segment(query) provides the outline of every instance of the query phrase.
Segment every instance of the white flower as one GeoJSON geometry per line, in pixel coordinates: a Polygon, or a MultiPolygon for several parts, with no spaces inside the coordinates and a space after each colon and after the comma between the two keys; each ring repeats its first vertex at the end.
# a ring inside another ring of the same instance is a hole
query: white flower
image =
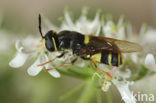
{"type": "Polygon", "coordinates": [[[107,18],[104,22],[103,27],[102,27],[104,35],[107,37],[109,37],[119,39],[125,39],[125,27],[123,26],[123,22],[124,18],[121,16],[119,20],[117,25],[109,18],[107,18]]]}
{"type": "MultiPolygon", "coordinates": [[[[45,62],[49,61],[49,60],[48,56],[44,53],[44,49],[40,47],[42,46],[41,45],[38,39],[34,39],[33,37],[29,37],[25,38],[22,42],[22,43],[19,41],[16,42],[16,46],[17,52],[15,57],[11,60],[9,64],[11,67],[18,68],[23,66],[28,59],[29,58],[37,58],[37,60],[29,67],[27,71],[28,71],[28,74],[32,76],[36,76],[44,67],[47,69],[51,68],[53,67],[49,64],[47,64],[43,66],[38,66],[36,65],[41,64],[45,62]]],[[[55,70],[51,70],[49,71],[48,71],[53,77],[58,78],[60,77],[60,74],[55,70]]],[[[54,54],[56,57],[55,53],[54,54]]]]}
{"type": "Polygon", "coordinates": [[[82,14],[76,23],[76,25],[77,31],[78,31],[87,35],[88,34],[90,34],[98,36],[99,35],[101,26],[100,21],[100,12],[97,12],[93,20],[92,21],[88,20],[85,14],[83,14],[84,12],[88,12],[84,10],[87,10],[85,9],[82,11],[82,14]]]}
{"type": "Polygon", "coordinates": [[[116,80],[114,80],[112,81],[115,86],[116,86],[120,93],[122,98],[121,97],[121,102],[123,99],[125,103],[136,103],[135,97],[134,97],[132,92],[130,91],[129,86],[130,85],[129,82],[122,81],[116,80]]]}
{"type": "MultiPolygon", "coordinates": [[[[100,13],[100,11],[97,12],[93,20],[88,20],[88,18],[86,16],[87,11],[88,13],[87,9],[82,9],[82,13],[78,20],[75,22],[73,22],[71,17],[69,13],[69,11],[65,11],[64,16],[64,20],[61,25],[59,29],[56,29],[59,31],[64,30],[68,30],[75,31],[88,35],[94,35],[98,36],[100,32],[101,28],[100,13]]],[[[59,27],[54,27],[53,24],[50,24],[46,22],[46,21],[50,21],[47,19],[45,20],[45,24],[46,24],[48,28],[53,27],[50,29],[57,28],[59,27]]]]}
{"type": "Polygon", "coordinates": [[[152,71],[155,71],[156,73],[156,64],[154,56],[151,54],[147,54],[146,58],[145,59],[145,64],[147,67],[148,68],[152,71]]]}
{"type": "Polygon", "coordinates": [[[131,58],[134,63],[138,63],[138,58],[139,60],[137,53],[132,53],[131,56],[131,58]]]}
{"type": "Polygon", "coordinates": [[[130,91],[129,86],[133,84],[133,82],[130,82],[125,79],[129,78],[131,76],[131,72],[128,68],[126,71],[127,72],[116,71],[116,75],[115,73],[116,79],[113,79],[112,81],[115,86],[116,86],[120,93],[122,98],[121,99],[122,101],[123,99],[125,103],[136,103],[135,97],[134,97],[132,92],[130,91]],[[118,80],[122,78],[123,80],[122,81],[118,80]]]}
{"type": "Polygon", "coordinates": [[[16,42],[16,46],[17,52],[15,58],[12,59],[9,63],[10,66],[16,68],[18,68],[24,65],[24,64],[28,58],[29,54],[23,53],[22,49],[23,51],[23,47],[18,46],[20,45],[20,42],[18,41],[16,42]]]}
{"type": "Polygon", "coordinates": [[[156,30],[149,28],[151,29],[148,29],[147,33],[146,31],[143,37],[142,35],[143,42],[146,43],[156,43],[156,30]]]}
{"type": "Polygon", "coordinates": [[[36,61],[29,67],[27,71],[29,75],[30,74],[32,76],[36,76],[42,69],[44,67],[40,66],[37,66],[37,65],[42,63],[42,61],[41,60],[45,57],[41,55],[39,55],[36,61]]]}

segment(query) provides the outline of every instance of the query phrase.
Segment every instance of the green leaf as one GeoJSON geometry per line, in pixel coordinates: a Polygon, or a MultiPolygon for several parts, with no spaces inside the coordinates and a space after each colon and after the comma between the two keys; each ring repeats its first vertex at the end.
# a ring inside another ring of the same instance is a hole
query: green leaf
{"type": "Polygon", "coordinates": [[[63,101],[69,98],[82,89],[86,84],[87,83],[83,83],[79,85],[73,89],[69,91],[60,97],[60,101],[63,101]]]}
{"type": "Polygon", "coordinates": [[[106,95],[107,103],[113,103],[112,98],[111,91],[108,91],[104,94],[106,95]]]}
{"type": "Polygon", "coordinates": [[[91,100],[94,94],[95,90],[94,85],[94,81],[90,79],[90,80],[87,81],[87,85],[84,89],[77,103],[90,103],[91,100]]]}
{"type": "Polygon", "coordinates": [[[97,103],[102,103],[102,98],[101,89],[99,91],[98,89],[96,95],[97,101],[97,103]]]}

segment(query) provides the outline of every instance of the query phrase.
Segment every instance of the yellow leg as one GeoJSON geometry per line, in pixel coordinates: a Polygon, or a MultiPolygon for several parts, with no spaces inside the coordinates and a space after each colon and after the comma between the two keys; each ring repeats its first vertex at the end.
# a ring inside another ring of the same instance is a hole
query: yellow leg
{"type": "Polygon", "coordinates": [[[46,69],[45,67],[44,71],[47,71],[55,69],[66,66],[68,66],[72,65],[76,62],[77,58],[76,58],[72,60],[71,63],[62,64],[56,67],[46,69]]]}
{"type": "Polygon", "coordinates": [[[91,60],[95,67],[96,68],[104,73],[106,74],[104,75],[106,75],[111,78],[109,79],[112,79],[112,77],[109,72],[106,72],[97,66],[95,61],[92,59],[91,60]]]}
{"type": "Polygon", "coordinates": [[[39,66],[43,66],[53,61],[58,58],[58,56],[56,57],[55,58],[48,61],[44,63],[36,65],[39,66]]]}
{"type": "Polygon", "coordinates": [[[60,58],[64,56],[65,52],[64,52],[60,55],[55,57],[55,58],[48,61],[44,63],[36,65],[39,66],[43,66],[55,60],[55,59],[60,58]]]}
{"type": "Polygon", "coordinates": [[[48,71],[62,67],[72,65],[74,65],[70,63],[68,64],[63,64],[56,67],[45,69],[47,68],[43,69],[43,70],[47,72],[48,71]]]}

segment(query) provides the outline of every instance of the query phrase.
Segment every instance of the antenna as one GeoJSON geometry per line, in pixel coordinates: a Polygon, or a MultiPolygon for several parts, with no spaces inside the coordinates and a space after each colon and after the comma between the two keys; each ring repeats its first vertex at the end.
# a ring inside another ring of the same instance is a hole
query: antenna
{"type": "Polygon", "coordinates": [[[41,35],[42,38],[44,38],[43,33],[42,35],[41,23],[41,15],[39,13],[39,19],[38,17],[39,22],[39,26],[37,27],[39,27],[39,31],[41,35]]]}

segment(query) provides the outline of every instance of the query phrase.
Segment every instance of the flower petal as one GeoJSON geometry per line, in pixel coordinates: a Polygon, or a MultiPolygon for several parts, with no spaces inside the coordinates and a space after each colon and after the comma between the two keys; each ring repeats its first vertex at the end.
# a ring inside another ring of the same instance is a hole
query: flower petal
{"type": "MultiPolygon", "coordinates": [[[[48,73],[51,73],[49,74],[56,78],[60,78],[61,75],[60,74],[57,70],[53,69],[54,70],[49,70],[48,73]]],[[[46,67],[44,68],[49,69],[54,67],[49,63],[44,66],[46,67]]],[[[49,59],[47,55],[45,53],[44,58],[45,56],[45,61],[48,61],[49,59]]]]}
{"type": "Polygon", "coordinates": [[[133,62],[138,63],[138,57],[137,53],[133,53],[132,55],[131,53],[131,58],[133,62]]]}
{"type": "Polygon", "coordinates": [[[23,66],[27,59],[29,55],[30,54],[26,54],[21,52],[17,52],[16,56],[9,62],[9,64],[11,67],[18,68],[22,66],[23,66]]]}
{"type": "Polygon", "coordinates": [[[135,97],[134,97],[132,92],[130,91],[129,86],[130,82],[118,81],[119,80],[114,80],[112,81],[119,91],[121,95],[123,101],[124,99],[125,103],[136,103],[135,97]]]}
{"type": "Polygon", "coordinates": [[[149,30],[144,34],[142,42],[143,41],[145,43],[155,43],[156,42],[155,37],[156,39],[156,30],[151,29],[149,30]]]}
{"type": "Polygon", "coordinates": [[[74,23],[73,23],[70,15],[68,10],[66,10],[64,14],[65,19],[68,25],[72,27],[74,26],[74,23]]]}
{"type": "Polygon", "coordinates": [[[146,58],[145,59],[145,65],[150,69],[153,71],[156,71],[156,65],[154,56],[151,54],[147,54],[146,58]]]}
{"type": "Polygon", "coordinates": [[[101,27],[100,22],[99,18],[100,20],[100,12],[97,12],[96,15],[92,21],[88,20],[86,16],[86,12],[88,12],[86,10],[88,9],[84,9],[82,12],[82,13],[79,19],[76,23],[77,32],[78,31],[82,33],[88,34],[92,34],[99,35],[100,29],[101,27]]]}
{"type": "Polygon", "coordinates": [[[18,52],[22,52],[23,48],[23,46],[22,46],[20,41],[18,39],[15,44],[15,46],[18,52]]]}
{"type": "Polygon", "coordinates": [[[35,62],[33,63],[35,64],[33,64],[29,67],[27,71],[29,75],[34,76],[35,76],[41,71],[43,67],[42,66],[38,66],[36,65],[41,64],[41,62],[42,56],[39,56],[35,62]]]}
{"type": "Polygon", "coordinates": [[[155,60],[153,55],[151,54],[147,54],[147,55],[145,59],[145,64],[148,66],[155,65],[155,60]]]}
{"type": "Polygon", "coordinates": [[[24,50],[22,51],[27,52],[32,52],[36,50],[37,46],[41,45],[41,43],[39,39],[37,38],[32,37],[34,36],[29,36],[25,38],[21,41],[23,47],[25,48],[23,48],[24,50]]]}
{"type": "Polygon", "coordinates": [[[113,79],[112,81],[115,86],[116,86],[120,93],[122,98],[123,99],[120,99],[125,101],[125,103],[136,103],[135,97],[133,96],[133,92],[130,91],[129,86],[130,85],[134,84],[132,83],[134,82],[127,82],[129,81],[125,80],[131,76],[131,71],[128,69],[127,68],[125,72],[117,71],[113,74],[116,74],[114,75],[116,79],[113,79]],[[121,81],[119,80],[124,79],[121,81]]]}
{"type": "Polygon", "coordinates": [[[94,20],[89,23],[88,28],[89,31],[87,32],[90,34],[95,33],[96,36],[98,36],[101,28],[100,21],[100,12],[99,10],[96,14],[96,17],[95,15],[94,20]],[[99,29],[99,30],[98,31],[98,29],[99,29]]]}
{"type": "Polygon", "coordinates": [[[112,37],[111,32],[112,34],[112,28],[111,30],[112,25],[114,25],[113,21],[109,21],[111,20],[108,21],[103,25],[102,30],[103,28],[103,33],[104,33],[106,37],[112,37]]]}
{"type": "Polygon", "coordinates": [[[54,70],[47,71],[51,74],[49,75],[51,75],[56,78],[60,78],[61,76],[59,72],[54,69],[54,70]]]}

